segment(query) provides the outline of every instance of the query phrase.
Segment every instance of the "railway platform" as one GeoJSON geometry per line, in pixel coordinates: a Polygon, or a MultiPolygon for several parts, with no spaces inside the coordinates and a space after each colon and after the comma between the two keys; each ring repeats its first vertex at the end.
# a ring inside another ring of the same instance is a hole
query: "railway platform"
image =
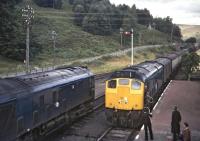
{"type": "MultiPolygon", "coordinates": [[[[162,95],[153,109],[152,126],[154,137],[154,141],[172,141],[171,124],[171,117],[174,105],[177,105],[182,117],[181,126],[181,132],[183,129],[183,125],[184,121],[189,123],[189,127],[191,131],[191,137],[192,137],[191,141],[200,141],[200,81],[182,81],[172,80],[168,85],[164,91],[162,95]]],[[[145,137],[144,128],[142,127],[139,133],[135,138],[135,141],[145,141],[145,137]]]]}

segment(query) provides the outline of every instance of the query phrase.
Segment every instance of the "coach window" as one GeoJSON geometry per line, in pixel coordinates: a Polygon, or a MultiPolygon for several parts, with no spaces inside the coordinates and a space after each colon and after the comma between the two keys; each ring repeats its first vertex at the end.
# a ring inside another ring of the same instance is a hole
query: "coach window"
{"type": "Polygon", "coordinates": [[[132,83],[132,88],[133,90],[137,90],[141,89],[141,83],[137,81],[133,80],[132,83]]]}
{"type": "Polygon", "coordinates": [[[108,83],[108,88],[116,88],[116,80],[110,80],[108,83]]]}

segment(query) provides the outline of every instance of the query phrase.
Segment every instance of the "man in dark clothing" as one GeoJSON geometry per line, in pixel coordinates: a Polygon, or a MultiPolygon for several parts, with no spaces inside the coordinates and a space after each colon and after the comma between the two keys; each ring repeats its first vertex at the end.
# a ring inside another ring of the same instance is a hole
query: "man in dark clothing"
{"type": "Polygon", "coordinates": [[[176,107],[175,105],[174,110],[172,113],[171,127],[171,131],[173,134],[173,141],[177,141],[177,136],[181,135],[180,134],[180,129],[181,115],[179,111],[177,109],[177,105],[176,107]]]}
{"type": "Polygon", "coordinates": [[[152,114],[148,111],[150,110],[146,110],[145,112],[144,110],[144,122],[145,136],[145,141],[148,141],[148,129],[150,134],[150,139],[153,140],[153,135],[151,121],[150,117],[152,117],[152,114]]]}

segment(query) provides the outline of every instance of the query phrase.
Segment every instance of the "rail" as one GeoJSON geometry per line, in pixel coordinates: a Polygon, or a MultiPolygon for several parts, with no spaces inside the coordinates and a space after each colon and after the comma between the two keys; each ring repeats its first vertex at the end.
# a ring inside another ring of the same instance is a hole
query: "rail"
{"type": "Polygon", "coordinates": [[[129,141],[133,140],[135,136],[138,132],[138,131],[134,129],[118,128],[108,127],[110,128],[108,128],[98,137],[96,141],[101,141],[105,140],[114,141],[116,140],[121,141],[129,141]]]}

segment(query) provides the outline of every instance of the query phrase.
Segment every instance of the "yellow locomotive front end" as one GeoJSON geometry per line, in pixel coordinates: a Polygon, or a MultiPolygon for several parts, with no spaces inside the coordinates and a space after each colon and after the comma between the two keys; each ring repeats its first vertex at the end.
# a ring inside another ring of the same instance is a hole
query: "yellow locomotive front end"
{"type": "Polygon", "coordinates": [[[107,120],[113,123],[114,122],[119,125],[120,122],[120,126],[126,125],[130,125],[134,126],[134,121],[135,115],[140,115],[140,114],[144,107],[144,96],[145,90],[144,83],[139,80],[130,78],[115,78],[117,79],[112,79],[107,81],[106,84],[105,96],[105,100],[106,114],[107,120]],[[134,115],[134,118],[131,116],[134,115]],[[130,121],[129,123],[127,122],[130,121]]]}
{"type": "Polygon", "coordinates": [[[117,110],[142,110],[144,106],[144,83],[140,81],[135,79],[123,78],[119,78],[117,79],[113,79],[106,82],[105,102],[105,107],[117,110]]]}

